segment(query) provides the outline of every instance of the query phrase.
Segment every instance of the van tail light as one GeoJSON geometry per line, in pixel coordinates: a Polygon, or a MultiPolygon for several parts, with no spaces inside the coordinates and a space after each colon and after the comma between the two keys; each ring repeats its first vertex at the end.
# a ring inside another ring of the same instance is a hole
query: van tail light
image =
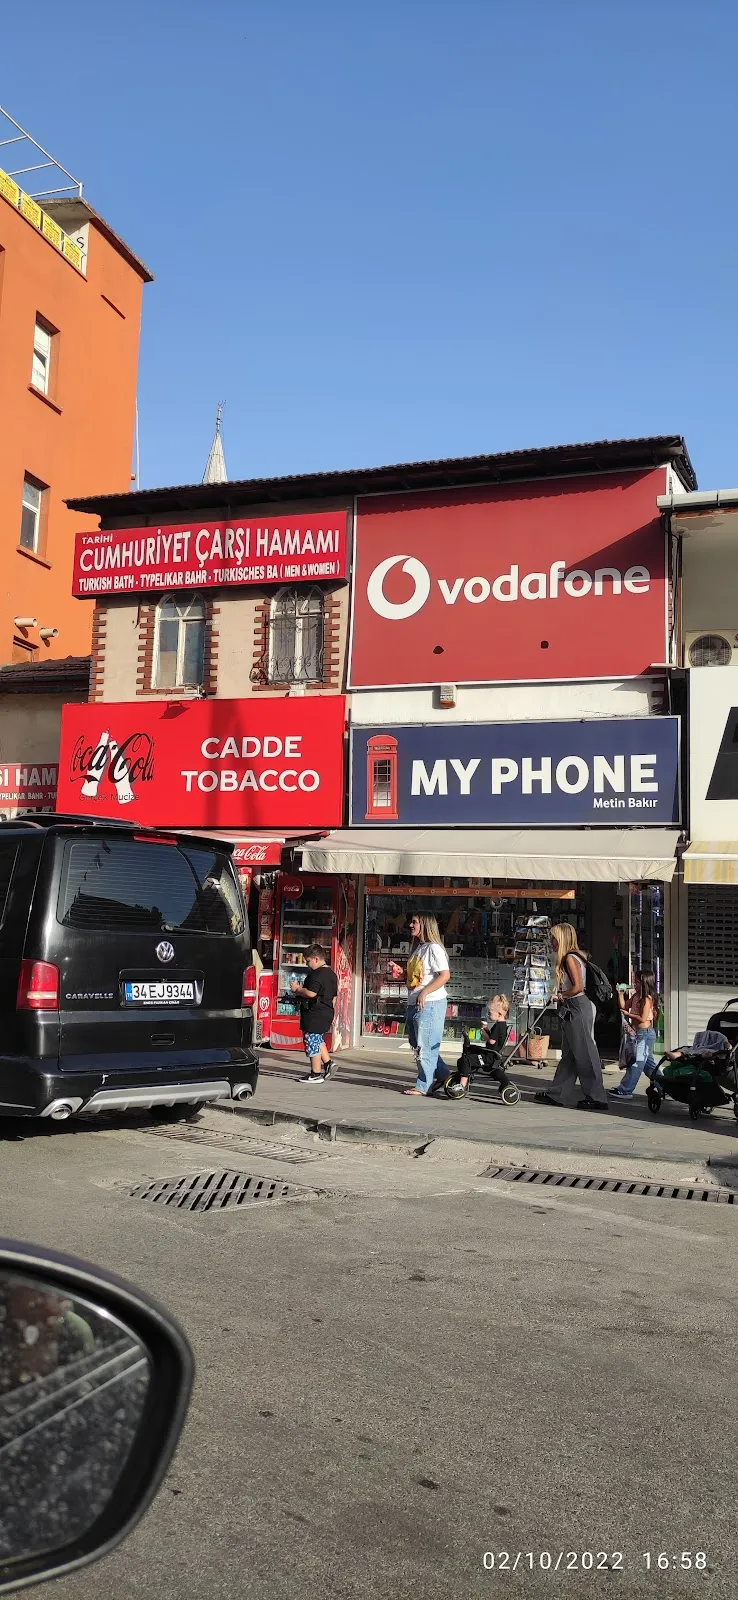
{"type": "Polygon", "coordinates": [[[257,982],[256,967],[252,964],[245,969],[243,977],[243,983],[242,1006],[245,1008],[253,1008],[256,1002],[257,988],[257,982]]]}
{"type": "Polygon", "coordinates": [[[17,1010],[48,1011],[59,1009],[59,988],[60,980],[59,969],[53,964],[23,958],[21,963],[16,1002],[17,1010]]]}

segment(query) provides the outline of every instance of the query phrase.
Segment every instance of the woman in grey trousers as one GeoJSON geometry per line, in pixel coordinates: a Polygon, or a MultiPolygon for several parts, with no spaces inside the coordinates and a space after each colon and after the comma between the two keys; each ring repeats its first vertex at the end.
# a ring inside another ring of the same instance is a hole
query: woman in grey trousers
{"type": "Polygon", "coordinates": [[[551,928],[551,941],[556,953],[556,970],[562,1038],[562,1055],[549,1091],[538,1093],[535,1098],[546,1103],[583,1109],[607,1111],[609,1107],[602,1075],[602,1068],[594,1037],[595,1006],[585,993],[586,973],[586,955],[578,946],[575,928],[568,922],[551,928]],[[578,1098],[577,1078],[584,1098],[578,1098]]]}

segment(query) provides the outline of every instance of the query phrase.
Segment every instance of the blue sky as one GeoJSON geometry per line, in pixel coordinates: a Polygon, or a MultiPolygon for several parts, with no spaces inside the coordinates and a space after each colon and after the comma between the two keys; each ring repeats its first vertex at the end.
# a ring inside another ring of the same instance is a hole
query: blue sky
{"type": "Polygon", "coordinates": [[[738,485],[735,63],[738,50],[738,8],[728,0],[253,0],[127,0],[127,4],[39,0],[4,14],[0,102],[85,183],[85,194],[156,273],[145,296],[140,375],[141,485],[199,481],[208,452],[217,400],[225,399],[224,436],[230,478],[366,465],[660,432],[684,432],[702,487],[738,485]]]}

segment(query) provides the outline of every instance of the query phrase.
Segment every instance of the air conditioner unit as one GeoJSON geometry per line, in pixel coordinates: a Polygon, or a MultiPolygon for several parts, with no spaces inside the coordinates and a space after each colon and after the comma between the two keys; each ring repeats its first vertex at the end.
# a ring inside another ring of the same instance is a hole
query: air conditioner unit
{"type": "Polygon", "coordinates": [[[738,633],[731,633],[720,630],[703,630],[687,633],[685,639],[685,665],[695,668],[729,666],[734,659],[738,660],[738,633]]]}

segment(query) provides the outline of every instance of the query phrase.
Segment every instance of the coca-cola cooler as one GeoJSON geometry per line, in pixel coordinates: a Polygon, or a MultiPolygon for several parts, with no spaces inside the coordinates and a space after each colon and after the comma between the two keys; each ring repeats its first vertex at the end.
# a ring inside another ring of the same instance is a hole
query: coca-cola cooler
{"type": "MultiPolygon", "coordinates": [[[[327,963],[337,971],[339,967],[338,931],[338,880],[318,875],[291,876],[281,873],[277,879],[277,939],[275,949],[276,990],[272,1000],[271,1044],[279,1048],[302,1048],[303,1044],[300,1022],[300,997],[291,993],[290,982],[293,977],[303,982],[307,974],[307,952],[312,943],[319,943],[325,950],[327,963]]],[[[332,1049],[332,1035],[326,1035],[326,1041],[332,1049]]]]}

